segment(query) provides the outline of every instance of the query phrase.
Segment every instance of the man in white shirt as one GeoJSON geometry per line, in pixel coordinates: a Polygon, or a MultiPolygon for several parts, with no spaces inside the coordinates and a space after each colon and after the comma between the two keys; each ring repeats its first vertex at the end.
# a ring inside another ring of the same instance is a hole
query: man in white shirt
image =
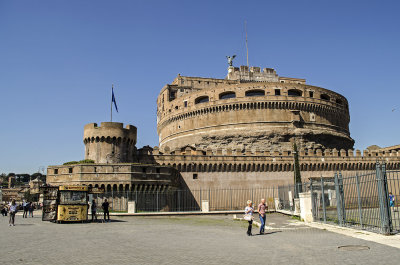
{"type": "Polygon", "coordinates": [[[9,222],[9,226],[15,226],[14,222],[15,220],[15,215],[17,211],[17,205],[15,201],[15,199],[13,199],[11,203],[10,203],[8,207],[9,209],[10,217],[9,222]]]}
{"type": "Polygon", "coordinates": [[[28,204],[24,199],[23,201],[23,205],[22,203],[23,209],[23,218],[27,218],[28,210],[28,204]]]}

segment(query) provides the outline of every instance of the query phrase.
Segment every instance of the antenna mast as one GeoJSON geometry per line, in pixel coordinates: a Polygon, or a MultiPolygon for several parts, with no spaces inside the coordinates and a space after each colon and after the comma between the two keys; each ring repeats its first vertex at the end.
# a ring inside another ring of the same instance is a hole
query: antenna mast
{"type": "Polygon", "coordinates": [[[245,19],[244,24],[245,28],[246,40],[246,44],[247,58],[247,65],[249,68],[249,64],[248,51],[248,47],[247,32],[247,23],[245,19]]]}

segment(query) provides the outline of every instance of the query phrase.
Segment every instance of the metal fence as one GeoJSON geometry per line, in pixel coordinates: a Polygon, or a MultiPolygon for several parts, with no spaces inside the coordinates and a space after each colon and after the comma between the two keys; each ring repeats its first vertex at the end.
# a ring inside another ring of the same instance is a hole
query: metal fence
{"type": "Polygon", "coordinates": [[[335,174],[332,178],[322,178],[318,181],[312,181],[309,185],[312,196],[312,209],[314,220],[319,221],[335,223],[341,226],[347,226],[360,228],[387,234],[396,233],[400,232],[400,227],[399,204],[397,201],[400,197],[400,171],[386,171],[385,164],[376,163],[376,171],[359,173],[349,176],[344,176],[340,173],[335,174]]]}
{"type": "Polygon", "coordinates": [[[294,211],[295,209],[294,200],[298,195],[295,194],[298,193],[305,192],[309,191],[309,183],[299,183],[295,185],[282,185],[277,187],[277,194],[278,204],[274,206],[279,210],[283,210],[294,211]]]}
{"type": "Polygon", "coordinates": [[[243,210],[246,206],[247,200],[252,200],[255,205],[264,197],[270,209],[274,209],[274,197],[276,197],[277,189],[273,187],[269,188],[235,189],[178,190],[152,191],[109,192],[101,194],[94,194],[92,199],[95,199],[99,211],[101,211],[101,206],[106,198],[110,205],[110,210],[116,212],[127,212],[129,202],[135,202],[136,212],[171,212],[194,211],[202,211],[202,202],[209,206],[209,211],[218,211],[243,210]]]}

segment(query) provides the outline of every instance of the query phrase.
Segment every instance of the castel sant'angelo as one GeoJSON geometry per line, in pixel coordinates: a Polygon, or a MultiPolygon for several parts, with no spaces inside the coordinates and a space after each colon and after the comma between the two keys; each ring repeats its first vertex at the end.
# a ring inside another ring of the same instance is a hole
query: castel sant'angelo
{"type": "Polygon", "coordinates": [[[71,184],[80,184],[103,188],[107,190],[125,191],[142,190],[229,188],[262,187],[293,183],[293,144],[298,145],[300,167],[302,178],[306,180],[311,177],[331,177],[335,171],[361,171],[374,169],[376,160],[385,160],[388,169],[398,169],[400,164],[400,146],[370,149],[362,151],[353,150],[354,140],[350,137],[349,124],[350,120],[349,103],[345,97],[331,90],[306,84],[306,80],[279,76],[274,69],[242,66],[239,68],[233,67],[231,60],[227,75],[224,79],[178,76],[171,83],[164,86],[157,99],[157,127],[159,138],[159,147],[150,147],[136,148],[136,127],[128,124],[125,129],[122,123],[104,122],[99,127],[96,123],[87,124],[84,129],[85,158],[94,160],[94,164],[48,166],[47,182],[52,185],[71,184]]]}

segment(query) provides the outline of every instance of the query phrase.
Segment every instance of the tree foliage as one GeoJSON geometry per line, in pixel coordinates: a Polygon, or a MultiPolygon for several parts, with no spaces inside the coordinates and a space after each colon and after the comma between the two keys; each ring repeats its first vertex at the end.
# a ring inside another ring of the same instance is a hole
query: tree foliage
{"type": "Polygon", "coordinates": [[[67,165],[82,164],[92,164],[96,162],[94,160],[86,159],[85,160],[75,161],[70,161],[63,164],[63,165],[67,165]]]}

